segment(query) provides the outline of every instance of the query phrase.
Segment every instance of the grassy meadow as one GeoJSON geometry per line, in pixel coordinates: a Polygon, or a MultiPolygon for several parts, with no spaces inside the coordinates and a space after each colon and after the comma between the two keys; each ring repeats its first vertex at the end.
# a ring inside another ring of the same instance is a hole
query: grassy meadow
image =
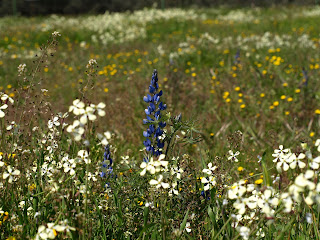
{"type": "Polygon", "coordinates": [[[268,8],[169,9],[165,10],[146,9],[130,13],[107,13],[102,15],[30,17],[6,17],[0,19],[0,222],[0,239],[267,239],[319,239],[320,203],[319,169],[320,165],[320,51],[320,7],[278,7],[268,8]]]}

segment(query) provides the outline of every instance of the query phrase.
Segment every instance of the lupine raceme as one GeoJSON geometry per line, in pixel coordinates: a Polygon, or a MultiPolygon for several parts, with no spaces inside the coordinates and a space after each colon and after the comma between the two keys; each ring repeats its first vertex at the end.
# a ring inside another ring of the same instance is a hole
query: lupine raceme
{"type": "Polygon", "coordinates": [[[151,155],[158,156],[162,154],[162,150],[164,146],[164,142],[162,138],[163,133],[164,133],[163,129],[166,125],[166,122],[162,120],[161,111],[166,110],[166,105],[160,99],[163,93],[162,91],[163,90],[159,91],[158,79],[158,75],[157,70],[154,70],[152,76],[151,82],[149,88],[149,94],[142,99],[146,102],[150,104],[146,110],[145,108],[146,117],[143,121],[143,123],[148,125],[147,130],[143,132],[144,137],[147,139],[143,142],[147,152],[149,152],[151,155]]]}

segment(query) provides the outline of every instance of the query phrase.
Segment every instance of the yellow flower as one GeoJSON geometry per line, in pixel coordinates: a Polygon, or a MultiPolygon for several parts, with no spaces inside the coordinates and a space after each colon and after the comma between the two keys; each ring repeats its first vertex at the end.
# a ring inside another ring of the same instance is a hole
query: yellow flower
{"type": "Polygon", "coordinates": [[[168,78],[166,77],[162,80],[164,80],[164,82],[168,81],[168,78]]]}
{"type": "Polygon", "coordinates": [[[252,172],[248,174],[251,176],[253,176],[255,174],[252,172]]]}
{"type": "Polygon", "coordinates": [[[106,93],[110,90],[108,88],[104,88],[104,92],[106,92],[106,93]]]}
{"type": "Polygon", "coordinates": [[[229,98],[227,98],[226,101],[228,103],[232,100],[229,98]]]}
{"type": "Polygon", "coordinates": [[[36,188],[36,184],[33,184],[29,186],[29,190],[32,191],[36,188]]]}
{"type": "Polygon", "coordinates": [[[7,86],[8,89],[11,89],[12,87],[11,83],[10,85],[9,83],[7,86]]]}
{"type": "Polygon", "coordinates": [[[229,96],[229,92],[227,91],[226,90],[223,94],[223,98],[225,99],[229,96]]]}
{"type": "Polygon", "coordinates": [[[17,155],[15,154],[8,154],[8,158],[12,158],[11,157],[13,158],[17,155]]]}
{"type": "Polygon", "coordinates": [[[238,170],[239,172],[243,171],[244,168],[240,166],[239,168],[238,166],[238,170]]]}
{"type": "Polygon", "coordinates": [[[315,114],[320,114],[320,109],[316,109],[315,112],[315,114]]]}
{"type": "Polygon", "coordinates": [[[289,115],[291,113],[289,111],[285,111],[285,115],[289,115]]]}
{"type": "Polygon", "coordinates": [[[282,95],[281,98],[283,100],[287,97],[284,95],[282,95]]]}
{"type": "Polygon", "coordinates": [[[240,91],[240,87],[236,87],[235,90],[236,91],[240,91]]]}
{"type": "Polygon", "coordinates": [[[272,109],[270,110],[274,109],[274,107],[272,104],[270,107],[269,105],[269,109],[272,109]]]}
{"type": "Polygon", "coordinates": [[[261,93],[260,96],[261,98],[265,97],[265,93],[261,93]]]}
{"type": "Polygon", "coordinates": [[[192,77],[196,77],[197,74],[196,73],[192,73],[192,77]]]}
{"type": "Polygon", "coordinates": [[[242,109],[246,107],[246,106],[247,105],[243,104],[241,105],[240,106],[241,110],[242,109]]]}
{"type": "Polygon", "coordinates": [[[70,67],[68,69],[70,72],[74,70],[72,69],[74,68],[70,67]]]}
{"type": "Polygon", "coordinates": [[[310,135],[310,137],[313,137],[315,134],[315,132],[311,132],[310,135]]]}
{"type": "Polygon", "coordinates": [[[238,99],[238,102],[241,103],[244,101],[242,99],[238,99]]]}
{"type": "Polygon", "coordinates": [[[292,102],[293,100],[292,96],[291,98],[290,96],[287,100],[288,102],[292,102]]]}
{"type": "Polygon", "coordinates": [[[300,93],[302,91],[300,89],[296,89],[295,92],[296,93],[300,93]]]}
{"type": "Polygon", "coordinates": [[[277,102],[276,100],[273,104],[274,106],[278,106],[279,104],[278,100],[277,102]]]}
{"type": "Polygon", "coordinates": [[[195,81],[191,84],[194,86],[198,85],[197,84],[195,81]]]}
{"type": "Polygon", "coordinates": [[[263,75],[266,75],[267,73],[266,69],[265,71],[264,69],[262,72],[263,75]]]}
{"type": "Polygon", "coordinates": [[[46,66],[44,69],[44,72],[48,72],[49,70],[46,66]]]}
{"type": "Polygon", "coordinates": [[[287,87],[288,85],[288,83],[283,83],[283,87],[287,87]]]}
{"type": "Polygon", "coordinates": [[[238,96],[241,97],[244,95],[241,93],[239,93],[238,96]]]}
{"type": "Polygon", "coordinates": [[[256,182],[254,183],[259,185],[263,183],[263,179],[259,179],[255,181],[256,182]]]}
{"type": "Polygon", "coordinates": [[[214,133],[210,133],[210,136],[213,137],[214,135],[214,133]]]}

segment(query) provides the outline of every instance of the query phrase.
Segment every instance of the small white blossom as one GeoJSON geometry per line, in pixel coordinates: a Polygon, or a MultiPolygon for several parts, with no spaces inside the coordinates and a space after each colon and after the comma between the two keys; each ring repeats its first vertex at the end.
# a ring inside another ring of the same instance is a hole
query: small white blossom
{"type": "Polygon", "coordinates": [[[190,226],[190,222],[187,222],[185,228],[185,230],[189,233],[192,231],[190,226]]]}
{"type": "Polygon", "coordinates": [[[170,187],[169,183],[166,183],[161,180],[163,180],[163,176],[161,175],[160,174],[157,180],[152,179],[149,183],[151,184],[149,185],[155,185],[155,186],[157,189],[162,187],[163,188],[165,189],[170,187]]]}
{"type": "Polygon", "coordinates": [[[58,31],[54,31],[52,34],[53,37],[57,37],[62,35],[58,32],[58,31]]]}
{"type": "Polygon", "coordinates": [[[237,156],[241,153],[238,151],[234,153],[233,152],[232,150],[228,150],[230,151],[228,152],[230,156],[229,155],[228,160],[231,160],[235,162],[239,162],[239,159],[238,161],[237,156]]]}
{"type": "Polygon", "coordinates": [[[7,179],[8,177],[8,182],[11,183],[14,181],[16,181],[16,176],[20,175],[20,171],[16,169],[15,169],[9,165],[8,167],[7,165],[7,169],[3,174],[3,179],[7,179]]]}

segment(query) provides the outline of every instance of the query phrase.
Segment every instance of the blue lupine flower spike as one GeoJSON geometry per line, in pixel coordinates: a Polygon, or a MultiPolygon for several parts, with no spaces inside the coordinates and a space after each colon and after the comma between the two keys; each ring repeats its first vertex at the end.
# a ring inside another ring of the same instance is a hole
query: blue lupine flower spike
{"type": "Polygon", "coordinates": [[[159,88],[158,79],[158,75],[157,70],[154,70],[152,76],[151,81],[149,87],[149,94],[148,94],[142,98],[147,103],[149,103],[149,105],[145,110],[146,115],[146,119],[143,120],[143,124],[149,124],[148,128],[143,132],[143,136],[147,138],[143,143],[146,148],[146,151],[151,153],[151,155],[159,156],[162,152],[162,148],[164,147],[164,143],[161,137],[164,132],[163,129],[166,125],[165,121],[161,121],[161,111],[165,110],[167,106],[163,103],[160,99],[163,94],[162,90],[158,92],[159,88]]]}
{"type": "Polygon", "coordinates": [[[102,163],[101,171],[100,176],[102,177],[106,177],[108,173],[112,175],[113,171],[112,165],[113,161],[111,157],[110,148],[108,144],[105,148],[104,157],[104,161],[102,163]]]}

